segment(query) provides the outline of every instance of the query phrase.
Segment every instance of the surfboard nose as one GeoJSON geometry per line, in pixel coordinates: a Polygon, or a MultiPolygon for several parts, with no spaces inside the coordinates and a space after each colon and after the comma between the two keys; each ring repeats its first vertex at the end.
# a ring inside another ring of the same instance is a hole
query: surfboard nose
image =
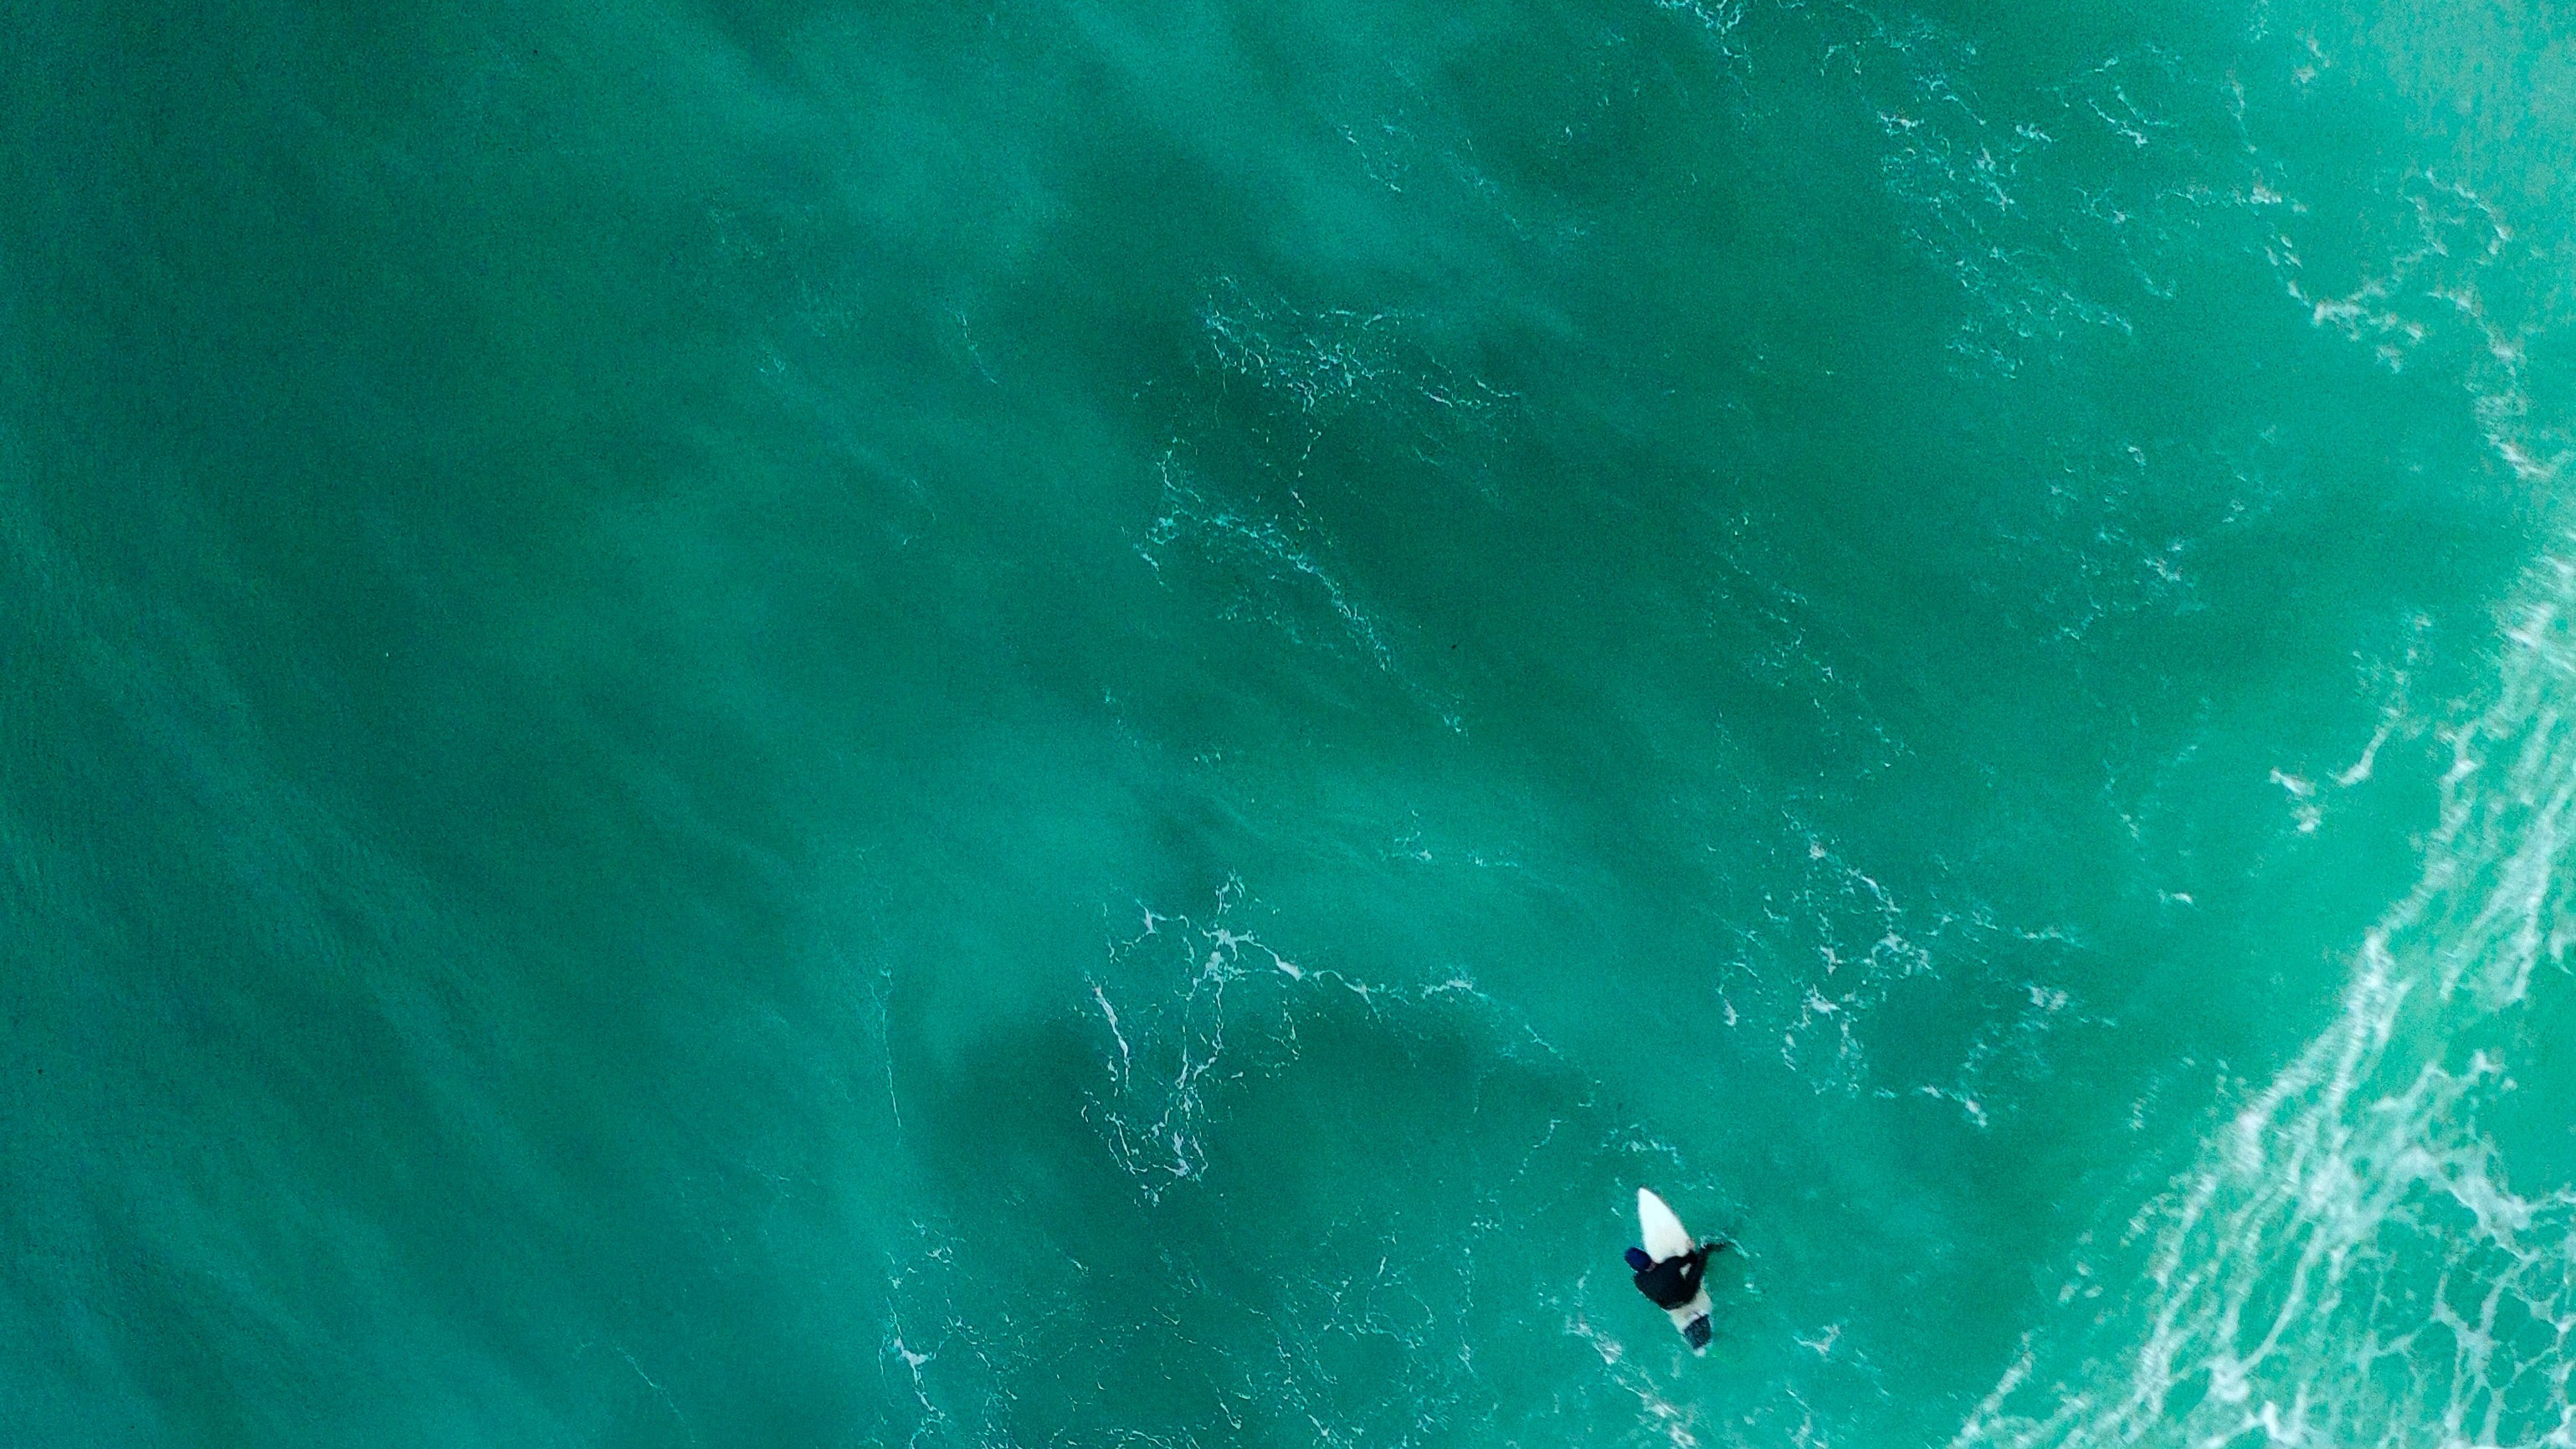
{"type": "Polygon", "coordinates": [[[1642,1243],[1648,1254],[1658,1261],[1690,1252],[1694,1245],[1677,1216],[1663,1200],[1649,1189],[1641,1187],[1638,1191],[1638,1211],[1642,1243]]]}

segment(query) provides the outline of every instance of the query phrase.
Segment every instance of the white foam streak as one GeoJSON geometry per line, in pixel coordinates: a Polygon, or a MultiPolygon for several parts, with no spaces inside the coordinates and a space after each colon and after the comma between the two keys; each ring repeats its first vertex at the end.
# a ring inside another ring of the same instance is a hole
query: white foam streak
{"type": "Polygon", "coordinates": [[[2362,941],[2337,1019],[2240,1111],[2176,1190],[2138,1216],[2131,1233],[2151,1235],[2144,1312],[2127,1347],[2087,1356],[2070,1341],[2071,1381],[2039,1381],[2044,1354],[2028,1349],[1957,1434],[1954,1449],[2157,1442],[2461,1446],[2576,1446],[2567,1394],[2569,1332],[2576,1329],[2576,1194],[2517,1195],[2476,1113],[2506,1082],[2504,1039],[2541,966],[2562,956],[2570,809],[2576,809],[2576,743],[2556,702],[2576,653],[2567,622],[2576,570],[2554,559],[2533,570],[2493,706],[2451,739],[2456,755],[2420,882],[2362,941]]]}
{"type": "MultiPolygon", "coordinates": [[[[1144,931],[1109,944],[1107,972],[1087,982],[1091,1003],[1116,1053],[1102,1056],[1106,1090],[1087,1094],[1084,1116],[1098,1128],[1113,1159],[1151,1202],[1180,1183],[1201,1180],[1208,1162],[1202,1136],[1210,1116],[1209,1087],[1259,1068],[1228,1060],[1227,1027],[1251,1014],[1250,1034],[1296,1055],[1299,1019],[1318,991],[1337,990],[1360,998],[1372,1012],[1446,997],[1491,1004],[1471,980],[1453,976],[1425,986],[1365,981],[1334,968],[1305,966],[1236,924],[1246,897],[1241,881],[1230,879],[1217,893],[1213,913],[1202,918],[1146,911],[1144,931]]],[[[1554,1048],[1522,1025],[1520,1035],[1537,1050],[1553,1055],[1554,1048]]]]}

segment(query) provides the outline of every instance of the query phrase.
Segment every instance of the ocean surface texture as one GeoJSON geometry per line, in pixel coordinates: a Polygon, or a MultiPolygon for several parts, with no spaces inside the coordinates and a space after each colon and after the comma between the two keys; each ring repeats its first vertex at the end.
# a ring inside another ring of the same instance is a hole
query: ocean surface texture
{"type": "Polygon", "coordinates": [[[14,1446],[899,1446],[903,1449],[2015,1449],[2576,1445],[2576,136],[2576,19],[2524,0],[970,0],[439,0],[429,4],[0,0],[0,1443],[14,1446]],[[1741,1250],[1719,1260],[1715,1348],[1694,1359],[1621,1265],[1641,1182],[1741,1250]]]}

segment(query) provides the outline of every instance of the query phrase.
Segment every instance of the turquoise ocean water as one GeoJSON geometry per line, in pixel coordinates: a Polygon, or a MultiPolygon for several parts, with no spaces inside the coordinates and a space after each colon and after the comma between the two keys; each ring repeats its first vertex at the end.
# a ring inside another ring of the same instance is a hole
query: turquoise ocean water
{"type": "Polygon", "coordinates": [[[2569,1444],[2576,1323],[2576,861],[2576,26],[2544,4],[1615,0],[326,4],[0,4],[0,1445],[1484,1446],[2532,1446],[2569,1444]],[[1640,1181],[1742,1250],[1721,1262],[1716,1349],[1695,1361],[1620,1266],[1640,1181]]]}

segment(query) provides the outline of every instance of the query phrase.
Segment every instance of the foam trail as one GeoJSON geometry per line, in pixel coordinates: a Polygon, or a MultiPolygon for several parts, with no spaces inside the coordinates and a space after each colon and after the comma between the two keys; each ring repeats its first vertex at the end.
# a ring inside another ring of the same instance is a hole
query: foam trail
{"type": "Polygon", "coordinates": [[[2148,1244],[2142,1314],[2113,1322],[2131,1341],[2076,1357],[2062,1377],[2039,1371],[2081,1341],[2031,1346],[1958,1432],[1953,1445],[2066,1446],[2121,1443],[2550,1446],[2576,1444],[2567,1391],[2576,1321],[2576,1193],[2517,1194],[2496,1145],[2475,1123],[2481,1104],[2511,1089],[2509,1042],[2540,965],[2564,955],[2568,832],[2576,795],[2576,734],[2562,705],[2565,679],[2576,670],[2576,564],[2551,557],[2531,571],[2492,707],[2451,738],[2455,756],[2420,882],[2364,937],[2336,1019],[2204,1149],[2199,1166],[2131,1223],[2131,1241],[2148,1244]]]}

